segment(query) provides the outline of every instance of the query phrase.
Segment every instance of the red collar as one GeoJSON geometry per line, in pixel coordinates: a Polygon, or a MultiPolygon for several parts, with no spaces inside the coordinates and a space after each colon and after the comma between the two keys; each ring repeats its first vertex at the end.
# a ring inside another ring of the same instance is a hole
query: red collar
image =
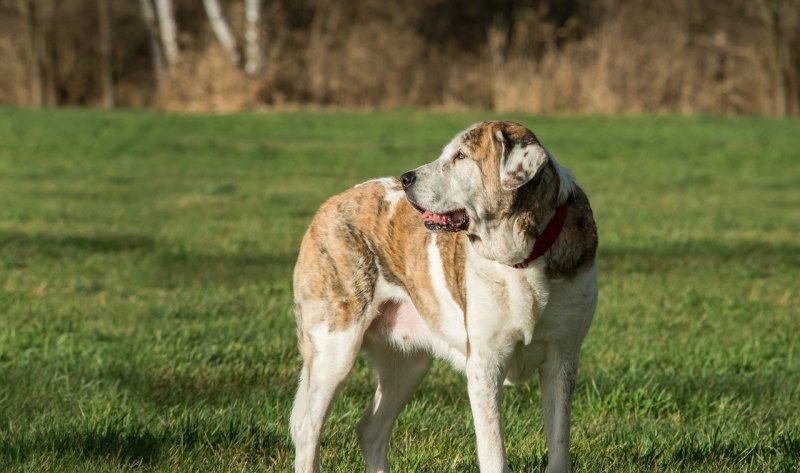
{"type": "Polygon", "coordinates": [[[523,262],[515,264],[514,267],[520,269],[527,268],[530,263],[540,257],[550,249],[562,231],[566,217],[569,203],[566,203],[557,208],[555,214],[541,234],[537,237],[531,253],[523,262]]]}

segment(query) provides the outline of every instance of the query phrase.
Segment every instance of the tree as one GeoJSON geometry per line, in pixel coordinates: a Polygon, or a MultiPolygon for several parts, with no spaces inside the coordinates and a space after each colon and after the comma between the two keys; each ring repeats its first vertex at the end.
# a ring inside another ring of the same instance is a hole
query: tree
{"type": "Polygon", "coordinates": [[[240,67],[241,63],[241,57],[237,47],[236,41],[228,25],[223,16],[218,0],[203,0],[206,12],[214,33],[221,45],[230,58],[235,67],[240,67]]]}
{"type": "Polygon", "coordinates": [[[111,13],[109,0],[97,0],[97,5],[99,28],[100,75],[102,98],[102,103],[105,108],[109,109],[114,108],[115,104],[112,63],[112,40],[111,13]]]}
{"type": "Polygon", "coordinates": [[[22,18],[25,24],[26,36],[26,47],[28,59],[28,72],[30,84],[29,96],[30,104],[35,107],[41,107],[44,103],[45,92],[43,36],[39,27],[37,16],[37,2],[34,0],[18,0],[18,6],[22,18]]]}
{"type": "Polygon", "coordinates": [[[139,0],[142,15],[148,35],[149,40],[155,80],[156,85],[159,84],[164,72],[164,57],[162,47],[159,38],[159,30],[156,17],[151,0],[139,0]]]}
{"type": "Polygon", "coordinates": [[[246,21],[245,28],[245,41],[246,45],[245,50],[245,61],[244,70],[248,75],[254,76],[261,72],[262,66],[262,55],[259,35],[261,11],[261,0],[245,0],[245,17],[246,21]]]}
{"type": "Polygon", "coordinates": [[[163,46],[164,55],[168,67],[173,65],[177,60],[179,52],[177,41],[177,29],[174,17],[174,10],[172,0],[155,0],[158,21],[161,38],[161,42],[163,46]]]}
{"type": "Polygon", "coordinates": [[[761,0],[759,3],[762,19],[771,41],[770,56],[774,87],[774,102],[776,115],[783,116],[800,114],[800,99],[798,91],[799,82],[797,66],[800,61],[800,38],[798,31],[800,27],[800,0],[761,0]]]}

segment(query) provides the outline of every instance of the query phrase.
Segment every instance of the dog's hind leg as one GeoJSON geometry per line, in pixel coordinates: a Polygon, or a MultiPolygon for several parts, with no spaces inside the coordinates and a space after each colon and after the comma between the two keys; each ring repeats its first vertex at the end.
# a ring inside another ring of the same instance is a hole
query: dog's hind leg
{"type": "Polygon", "coordinates": [[[360,349],[363,336],[363,329],[357,324],[341,330],[332,331],[326,324],[320,324],[301,332],[301,350],[304,360],[300,381],[291,416],[291,432],[296,454],[295,461],[295,472],[300,473],[320,472],[320,438],[324,423],[334,399],[351,369],[360,349]]]}
{"type": "Polygon", "coordinates": [[[416,389],[430,368],[432,358],[426,353],[419,352],[407,353],[401,352],[381,342],[366,342],[365,347],[372,361],[378,377],[378,386],[373,401],[360,420],[356,429],[359,444],[369,473],[389,473],[389,465],[387,456],[389,443],[393,426],[397,417],[411,398],[416,389]]]}

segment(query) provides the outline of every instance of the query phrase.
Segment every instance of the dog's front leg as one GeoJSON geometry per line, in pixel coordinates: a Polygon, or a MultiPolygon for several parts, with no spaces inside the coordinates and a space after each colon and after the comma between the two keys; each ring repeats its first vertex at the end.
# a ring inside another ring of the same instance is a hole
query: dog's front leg
{"type": "Polygon", "coordinates": [[[577,356],[552,346],[548,348],[546,361],[540,368],[540,382],[542,393],[542,404],[548,455],[547,473],[566,473],[570,471],[570,428],[571,402],[576,383],[577,367],[577,356]]]}
{"type": "Polygon", "coordinates": [[[481,473],[499,473],[508,471],[502,428],[502,383],[505,376],[505,364],[496,359],[492,355],[486,356],[475,350],[467,360],[466,371],[468,382],[468,390],[475,428],[480,469],[481,473]]]}

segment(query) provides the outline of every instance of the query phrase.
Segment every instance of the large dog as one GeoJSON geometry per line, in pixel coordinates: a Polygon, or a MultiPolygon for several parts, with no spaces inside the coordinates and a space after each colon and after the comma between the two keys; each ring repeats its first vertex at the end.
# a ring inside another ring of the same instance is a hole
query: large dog
{"type": "Polygon", "coordinates": [[[387,450],[394,421],[428,371],[433,357],[445,359],[466,373],[481,472],[508,471],[501,422],[501,392],[504,382],[511,384],[526,380],[538,369],[548,455],[548,472],[568,472],[571,399],[575,385],[580,347],[590,325],[597,302],[597,233],[589,201],[570,173],[558,164],[529,129],[512,122],[485,122],[471,126],[446,145],[439,159],[400,176],[366,182],[328,200],[317,212],[303,240],[294,275],[294,292],[300,350],[304,363],[291,417],[291,433],[296,449],[296,472],[319,472],[320,436],[330,406],[360,351],[365,349],[377,372],[378,386],[373,401],[355,428],[368,472],[388,472],[387,450]]]}

